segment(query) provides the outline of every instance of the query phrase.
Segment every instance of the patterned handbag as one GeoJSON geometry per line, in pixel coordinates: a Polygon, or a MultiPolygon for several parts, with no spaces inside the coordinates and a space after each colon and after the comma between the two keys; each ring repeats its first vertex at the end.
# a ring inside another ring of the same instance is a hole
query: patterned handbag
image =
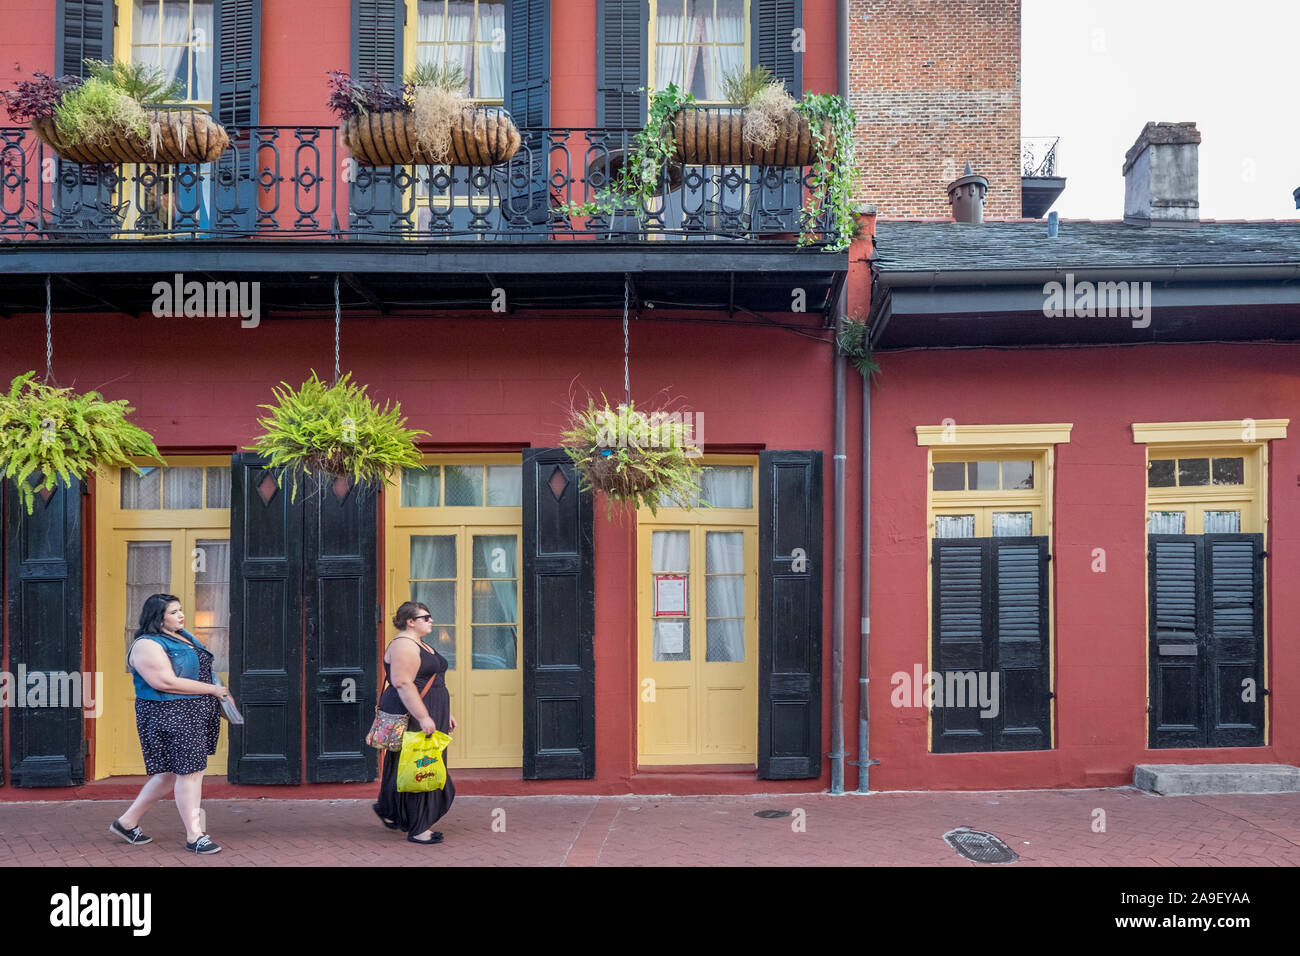
{"type": "MultiPolygon", "coordinates": [[[[376,705],[375,716],[372,726],[365,739],[366,744],[380,750],[396,752],[401,751],[405,734],[409,723],[409,716],[406,712],[399,715],[390,714],[382,711],[376,705]]],[[[422,701],[437,678],[436,672],[429,679],[420,695],[422,701]]]]}

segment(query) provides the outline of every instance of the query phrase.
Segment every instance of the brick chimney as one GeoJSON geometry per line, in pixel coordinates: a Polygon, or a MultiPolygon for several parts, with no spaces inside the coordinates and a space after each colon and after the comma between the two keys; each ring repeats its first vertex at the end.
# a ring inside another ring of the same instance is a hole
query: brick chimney
{"type": "Polygon", "coordinates": [[[1126,155],[1123,170],[1125,181],[1124,221],[1143,226],[1199,222],[1198,179],[1198,146],[1202,138],[1194,122],[1168,123],[1148,122],[1126,155]]]}

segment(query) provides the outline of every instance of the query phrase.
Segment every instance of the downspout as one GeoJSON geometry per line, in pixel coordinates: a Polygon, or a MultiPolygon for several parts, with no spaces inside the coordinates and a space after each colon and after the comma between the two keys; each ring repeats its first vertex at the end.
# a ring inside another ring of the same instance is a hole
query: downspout
{"type": "MultiPolygon", "coordinates": [[[[834,304],[836,344],[833,349],[834,389],[833,527],[834,553],[832,628],[831,771],[830,794],[844,794],[844,726],[843,703],[844,656],[845,520],[845,357],[839,353],[838,343],[843,327],[847,297],[847,282],[844,282],[834,304]]],[[[849,98],[849,0],[837,0],[838,70],[838,93],[847,102],[849,98]]]]}
{"type": "MultiPolygon", "coordinates": [[[[871,499],[870,495],[871,387],[870,376],[865,374],[862,378],[861,464],[860,589],[860,650],[858,684],[859,699],[858,756],[858,794],[869,793],[869,775],[871,763],[869,744],[869,655],[870,633],[870,531],[871,499]]],[[[870,326],[868,326],[868,344],[870,344],[870,326]]]]}

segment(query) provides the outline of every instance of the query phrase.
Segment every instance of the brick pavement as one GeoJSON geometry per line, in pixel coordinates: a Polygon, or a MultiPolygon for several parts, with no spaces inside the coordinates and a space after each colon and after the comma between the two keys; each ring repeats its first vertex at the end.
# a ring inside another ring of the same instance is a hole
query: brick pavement
{"type": "Polygon", "coordinates": [[[1020,866],[1300,866],[1300,794],[1161,797],[1126,788],[1097,790],[957,793],[889,793],[833,797],[828,794],[666,797],[624,796],[459,797],[441,826],[447,842],[435,847],[414,847],[380,825],[366,800],[233,799],[204,801],[209,831],[226,849],[219,855],[201,858],[185,853],[174,803],[158,803],[143,822],[155,843],[134,848],[111,837],[106,826],[128,805],[125,801],[0,802],[0,866],[322,866],[422,864],[510,866],[765,865],[909,865],[974,866],[945,845],[942,834],[961,825],[992,831],[1021,856],[1020,866]],[[753,813],[770,808],[804,811],[805,832],[795,832],[795,816],[764,820],[753,813]],[[1105,811],[1106,832],[1093,832],[1097,809],[1105,811]]]}

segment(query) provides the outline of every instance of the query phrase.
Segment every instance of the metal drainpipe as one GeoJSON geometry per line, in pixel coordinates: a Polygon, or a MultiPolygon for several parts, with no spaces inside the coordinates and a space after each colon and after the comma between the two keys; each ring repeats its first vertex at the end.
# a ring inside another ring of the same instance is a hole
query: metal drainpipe
{"type": "MultiPolygon", "coordinates": [[[[843,693],[845,549],[844,544],[845,518],[845,360],[836,346],[833,350],[834,376],[834,471],[833,510],[834,560],[832,630],[831,773],[831,794],[844,794],[844,734],[843,693]]],[[[849,98],[849,0],[837,0],[838,54],[837,82],[839,95],[847,102],[849,98]]],[[[847,281],[836,303],[835,333],[837,341],[842,332],[847,300],[847,281]]]]}
{"type": "Polygon", "coordinates": [[[859,711],[858,793],[868,793],[871,761],[869,749],[869,663],[870,617],[870,437],[871,396],[869,376],[863,376],[862,382],[861,469],[861,493],[860,566],[860,611],[859,711]]]}

